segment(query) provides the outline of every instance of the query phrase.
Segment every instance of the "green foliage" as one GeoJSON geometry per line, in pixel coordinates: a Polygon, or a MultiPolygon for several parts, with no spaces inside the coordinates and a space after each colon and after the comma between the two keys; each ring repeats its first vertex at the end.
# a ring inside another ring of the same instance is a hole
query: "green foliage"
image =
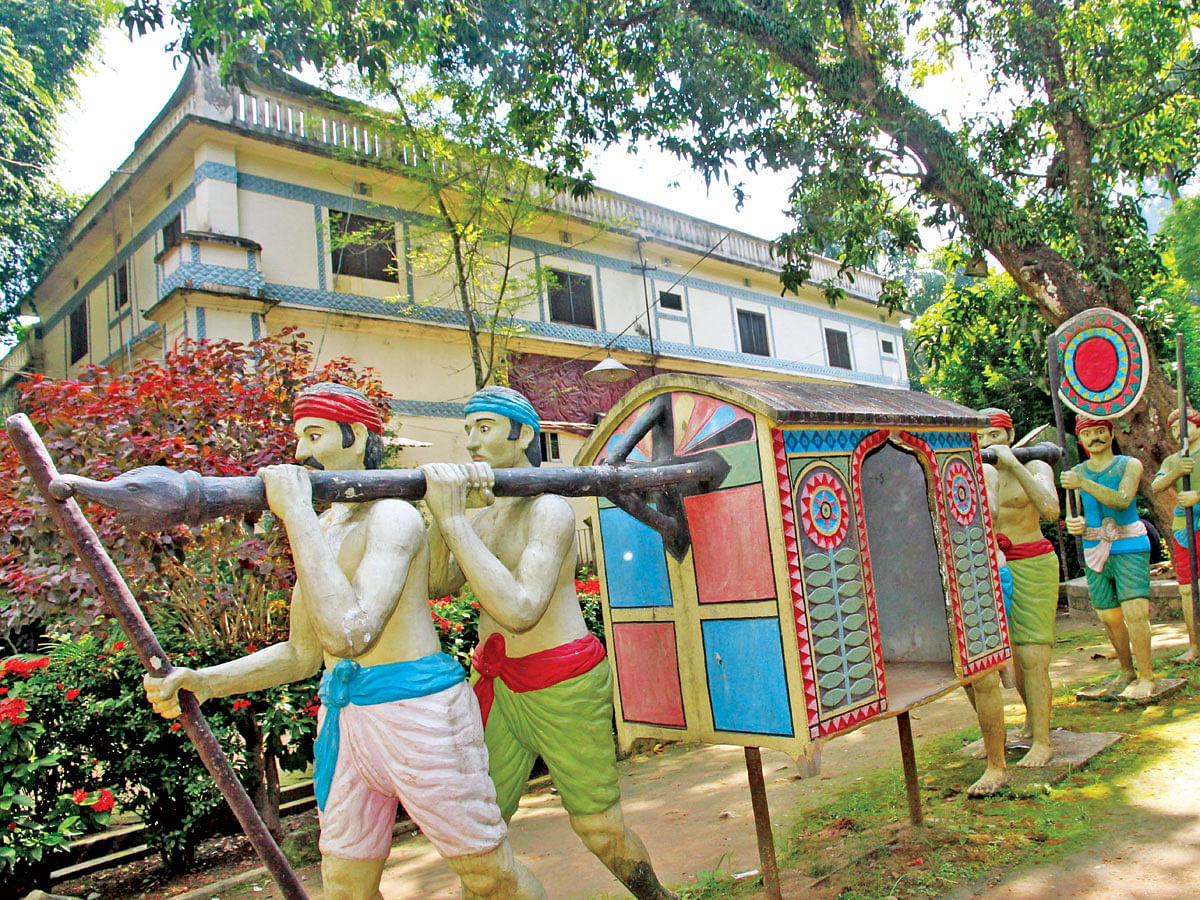
{"type": "MultiPolygon", "coordinates": [[[[471,653],[478,642],[479,603],[468,585],[455,595],[429,600],[433,622],[439,636],[443,651],[455,657],[465,668],[470,669],[471,653]]],[[[595,576],[582,571],[575,581],[575,587],[584,619],[589,631],[601,640],[605,640],[601,611],[599,583],[595,576]]]]}
{"type": "Polygon", "coordinates": [[[41,719],[39,705],[28,696],[38,692],[31,686],[43,678],[49,661],[44,657],[32,660],[12,659],[0,667],[0,878],[18,896],[33,888],[75,837],[101,829],[107,822],[113,805],[111,792],[97,788],[101,783],[80,757],[57,745],[47,731],[47,723],[41,719]]]}
{"type": "Polygon", "coordinates": [[[941,298],[916,319],[911,335],[925,367],[921,384],[931,392],[974,409],[998,405],[1012,413],[1018,437],[1032,426],[1054,422],[1046,375],[1046,327],[1033,302],[1019,293],[1011,278],[1002,274],[983,279],[961,279],[961,283],[947,282],[941,298]]]}
{"type": "Polygon", "coordinates": [[[7,328],[16,306],[49,261],[57,235],[81,205],[81,201],[62,192],[47,177],[55,148],[55,122],[75,88],[75,83],[112,7],[101,0],[62,0],[50,4],[42,0],[0,0],[0,137],[0,324],[7,328]]]}
{"type": "MultiPolygon", "coordinates": [[[[75,638],[60,633],[48,645],[38,667],[15,679],[12,670],[23,671],[19,659],[9,659],[4,687],[27,705],[34,758],[47,761],[41,775],[48,783],[33,795],[37,807],[31,815],[53,814],[53,798],[90,785],[102,785],[109,810],[113,799],[124,810],[136,813],[147,826],[146,839],[172,871],[191,867],[198,842],[211,835],[214,814],[224,811],[224,799],[199,759],[178,722],[167,722],[152,711],[141,690],[143,668],[123,640],[105,644],[92,635],[75,638]]],[[[302,769],[310,762],[316,727],[316,678],[240,697],[212,700],[204,705],[205,716],[243,783],[254,793],[263,777],[245,737],[247,722],[260,725],[287,768],[302,769]]],[[[160,635],[169,654],[191,665],[211,664],[229,658],[169,633],[160,635]]],[[[13,777],[14,765],[0,753],[0,782],[13,777]]],[[[61,846],[86,829],[64,828],[61,846]]],[[[0,811],[0,841],[6,824],[0,811]]],[[[91,831],[106,818],[88,822],[91,831]]]]}
{"type": "MultiPolygon", "coordinates": [[[[205,475],[249,475],[264,465],[290,461],[295,439],[290,420],[294,394],[308,384],[329,379],[360,388],[379,405],[385,395],[374,372],[340,357],[312,372],[313,352],[299,332],[292,329],[252,342],[182,342],[160,360],[143,360],[123,375],[91,366],[78,379],[57,380],[35,375],[22,385],[21,405],[39,431],[59,470],[105,480],[136,466],[157,465],[194,469],[205,475]]],[[[135,594],[152,610],[170,611],[197,640],[213,640],[227,647],[271,641],[283,626],[270,605],[291,590],[291,570],[283,532],[269,519],[225,520],[153,535],[134,534],[116,524],[113,512],[91,505],[86,513],[135,594]]],[[[61,615],[78,627],[87,627],[100,608],[89,579],[81,572],[8,440],[0,444],[0,635],[8,639],[61,615]]]]}
{"type": "Polygon", "coordinates": [[[1161,232],[1170,242],[1175,267],[1180,277],[1186,281],[1192,291],[1200,291],[1200,197],[1188,197],[1180,200],[1174,204],[1171,211],[1162,221],[1161,232]]]}
{"type": "MultiPolygon", "coordinates": [[[[170,871],[191,868],[198,842],[210,836],[213,816],[224,809],[224,800],[177,721],[169,723],[151,709],[142,692],[142,665],[122,640],[107,644],[90,635],[76,638],[60,634],[47,644],[46,664],[15,684],[7,684],[11,696],[22,697],[41,730],[35,745],[39,756],[54,758],[53,776],[68,787],[90,784],[104,784],[123,810],[135,812],[146,825],[146,842],[160,853],[170,871]]],[[[254,694],[205,702],[204,715],[248,791],[255,792],[263,778],[244,736],[247,722],[259,721],[287,768],[304,768],[312,757],[312,743],[316,733],[316,677],[254,694]]],[[[162,634],[163,645],[174,658],[194,666],[213,664],[228,657],[184,641],[179,635],[162,634]]]]}

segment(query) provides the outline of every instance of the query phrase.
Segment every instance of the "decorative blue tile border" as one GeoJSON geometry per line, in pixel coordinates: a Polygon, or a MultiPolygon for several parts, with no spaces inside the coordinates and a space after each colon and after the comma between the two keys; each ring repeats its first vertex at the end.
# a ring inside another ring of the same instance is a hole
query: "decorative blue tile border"
{"type": "Polygon", "coordinates": [[[148,240],[152,238],[194,198],[195,192],[194,182],[166,205],[163,210],[116,254],[112,261],[103,267],[77,291],[52,315],[39,326],[44,333],[50,331],[77,308],[103,280],[107,278],[148,240]]]}

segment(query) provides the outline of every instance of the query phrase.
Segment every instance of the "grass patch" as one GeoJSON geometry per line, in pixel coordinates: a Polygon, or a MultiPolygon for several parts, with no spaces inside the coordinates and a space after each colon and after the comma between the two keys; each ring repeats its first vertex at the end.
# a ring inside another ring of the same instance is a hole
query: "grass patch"
{"type": "MultiPolygon", "coordinates": [[[[924,827],[909,826],[901,767],[893,765],[867,774],[802,817],[779,853],[784,882],[803,876],[804,896],[824,900],[869,900],[943,897],[961,891],[965,897],[1013,870],[1046,863],[1093,845],[1115,830],[1129,828],[1141,813],[1129,803],[1128,790],[1143,769],[1200,734],[1200,702],[1195,681],[1196,670],[1157,659],[1159,674],[1193,677],[1187,689],[1161,706],[1140,707],[1129,704],[1079,704],[1073,700],[1078,683],[1058,685],[1052,724],[1076,731],[1119,731],[1127,736],[1091,762],[1089,766],[1058,783],[1018,796],[1011,793],[980,800],[967,799],[966,790],[981,773],[984,763],[956,753],[979,735],[977,728],[923,740],[917,746],[922,802],[926,820],[924,827]]],[[[761,881],[734,883],[729,875],[708,874],[683,893],[690,900],[761,896],[761,881]]],[[[1071,635],[1069,646],[1086,647],[1104,638],[1100,633],[1071,635]]],[[[1010,753],[1010,765],[1021,757],[1010,753]]]]}

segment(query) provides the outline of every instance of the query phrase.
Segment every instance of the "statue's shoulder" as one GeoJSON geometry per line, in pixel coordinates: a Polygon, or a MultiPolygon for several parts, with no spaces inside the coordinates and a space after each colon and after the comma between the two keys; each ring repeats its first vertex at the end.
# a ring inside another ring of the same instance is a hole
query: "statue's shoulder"
{"type": "Polygon", "coordinates": [[[395,498],[383,498],[371,502],[367,517],[369,522],[373,525],[403,528],[407,530],[411,528],[424,529],[424,522],[418,510],[410,503],[404,500],[395,498]]]}

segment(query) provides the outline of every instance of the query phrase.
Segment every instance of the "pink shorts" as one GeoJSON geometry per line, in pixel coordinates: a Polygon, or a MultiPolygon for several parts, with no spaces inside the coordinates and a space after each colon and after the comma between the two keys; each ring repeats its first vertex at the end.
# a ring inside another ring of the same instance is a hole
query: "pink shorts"
{"type": "Polygon", "coordinates": [[[322,854],[345,859],[383,859],[389,855],[398,800],[442,856],[449,858],[480,854],[497,848],[508,832],[497,805],[494,786],[488,774],[488,760],[478,703],[466,681],[429,696],[364,706],[349,704],[341,710],[339,752],[328,800],[320,816],[321,833],[319,847],[322,854]]]}

